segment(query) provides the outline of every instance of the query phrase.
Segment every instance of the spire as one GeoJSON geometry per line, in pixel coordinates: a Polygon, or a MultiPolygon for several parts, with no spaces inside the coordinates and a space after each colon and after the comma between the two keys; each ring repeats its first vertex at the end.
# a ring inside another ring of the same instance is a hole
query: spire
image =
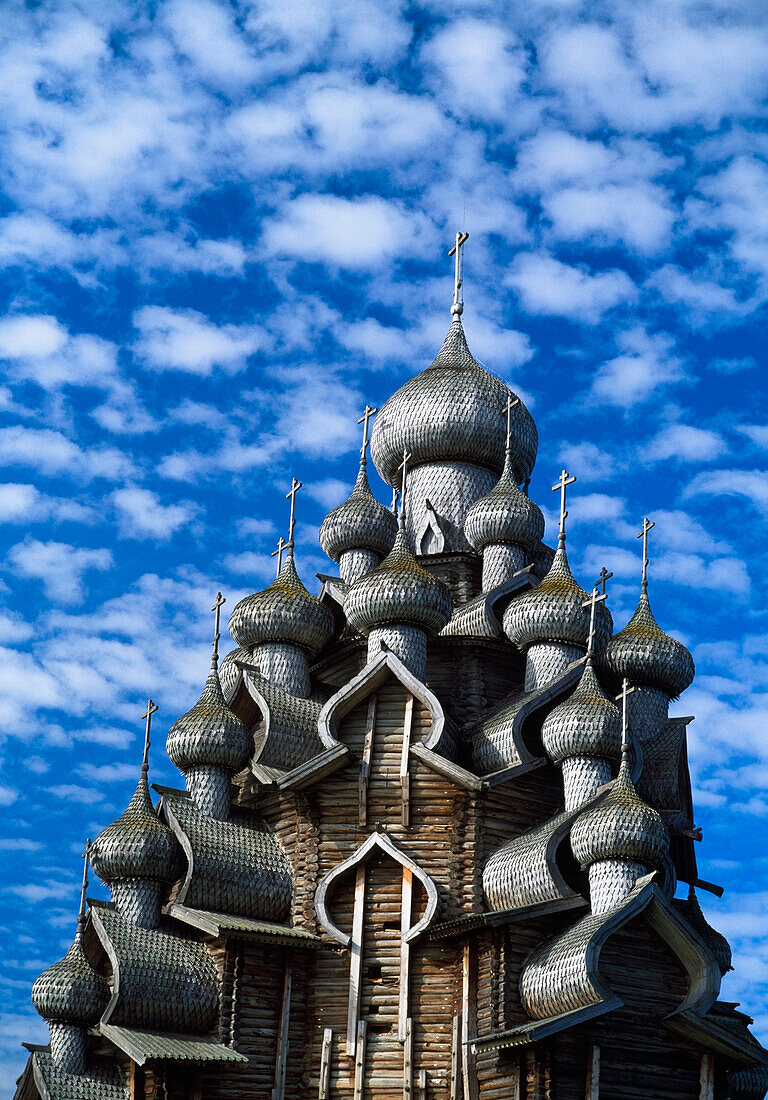
{"type": "Polygon", "coordinates": [[[84,865],[83,870],[83,875],[80,894],[80,900],[77,919],[77,934],[81,935],[84,931],[85,927],[86,909],[86,898],[88,883],[88,875],[90,864],[90,859],[91,839],[87,837],[85,850],[83,854],[84,865]]]}
{"type": "Polygon", "coordinates": [[[461,316],[464,308],[462,287],[463,283],[463,258],[462,249],[469,238],[469,232],[456,232],[454,245],[449,252],[449,256],[455,256],[454,273],[454,293],[451,311],[452,318],[455,323],[461,324],[461,316]]]}
{"type": "Polygon", "coordinates": [[[577,478],[568,474],[564,468],[557,483],[552,486],[552,491],[560,491],[561,498],[560,505],[559,531],[558,542],[558,549],[564,549],[565,545],[565,521],[568,515],[566,508],[566,492],[567,486],[576,482],[577,478]]]}
{"type": "Polygon", "coordinates": [[[367,457],[366,453],[369,446],[369,420],[378,412],[378,408],[371,407],[370,405],[366,405],[363,415],[356,423],[364,425],[363,432],[363,442],[360,452],[361,456],[360,463],[361,468],[367,466],[367,457]]]}
{"type": "Polygon", "coordinates": [[[220,618],[221,608],[226,601],[221,592],[218,592],[215,602],[211,609],[215,614],[214,635],[212,645],[212,669],[216,670],[218,667],[219,656],[218,645],[220,637],[220,618]]]}
{"type": "Polygon", "coordinates": [[[291,488],[286,495],[286,499],[291,499],[289,526],[289,537],[286,546],[290,557],[294,557],[294,539],[295,517],[295,504],[297,492],[304,486],[293,476],[291,488]]]}
{"type": "Polygon", "coordinates": [[[401,479],[400,500],[399,528],[404,530],[405,522],[405,511],[407,478],[407,464],[411,457],[410,453],[404,450],[402,461],[398,469],[402,471],[401,479]]]}
{"type": "Polygon", "coordinates": [[[646,516],[643,521],[643,525],[641,530],[636,537],[643,539],[643,558],[642,567],[641,594],[647,594],[647,568],[649,563],[648,552],[648,532],[655,526],[655,522],[651,522],[646,516]]]}

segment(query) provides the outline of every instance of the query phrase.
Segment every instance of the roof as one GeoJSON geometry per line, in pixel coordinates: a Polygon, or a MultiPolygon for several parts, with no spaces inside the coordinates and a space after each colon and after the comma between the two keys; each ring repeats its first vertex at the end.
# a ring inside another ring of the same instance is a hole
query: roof
{"type": "Polygon", "coordinates": [[[273,942],[283,946],[290,946],[314,948],[322,943],[321,938],[302,929],[290,927],[261,920],[195,909],[173,902],[167,908],[168,915],[211,936],[219,937],[228,935],[265,942],[273,942]]]}
{"type": "Polygon", "coordinates": [[[247,1064],[249,1060],[246,1056],[210,1038],[191,1035],[183,1035],[140,1029],[121,1027],[107,1024],[100,1027],[100,1033],[140,1066],[149,1061],[164,1061],[202,1063],[221,1062],[247,1064]]]}
{"type": "Polygon", "coordinates": [[[42,1100],[128,1100],[129,1093],[124,1074],[114,1062],[91,1061],[83,1074],[70,1074],[57,1068],[48,1052],[35,1051],[30,1058],[34,1080],[42,1100]]]}
{"type": "Polygon", "coordinates": [[[242,665],[244,681],[247,690],[258,706],[264,727],[260,733],[256,733],[258,725],[254,728],[257,743],[254,760],[258,765],[289,770],[306,761],[322,751],[323,746],[318,733],[318,719],[322,705],[318,702],[289,694],[273,684],[251,666],[242,665]]]}
{"type": "Polygon", "coordinates": [[[475,637],[504,638],[501,616],[506,602],[506,598],[533,585],[534,581],[531,575],[532,566],[526,566],[501,584],[487,592],[481,593],[476,597],[454,610],[451,619],[441,632],[441,636],[456,635],[475,637]]]}

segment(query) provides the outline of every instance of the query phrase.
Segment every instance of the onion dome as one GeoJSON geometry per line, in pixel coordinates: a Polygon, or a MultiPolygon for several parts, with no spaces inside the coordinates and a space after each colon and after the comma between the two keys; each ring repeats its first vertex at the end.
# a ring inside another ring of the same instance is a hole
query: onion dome
{"type": "Polygon", "coordinates": [[[709,924],[701,909],[694,887],[690,885],[687,899],[676,899],[674,903],[687,921],[698,934],[709,950],[715,960],[722,975],[733,969],[731,948],[726,938],[709,924]]]}
{"type": "Polygon", "coordinates": [[[417,626],[429,632],[439,632],[451,618],[452,602],[448,587],[419,564],[409,545],[405,530],[401,527],[398,531],[393,548],[384,560],[373,570],[354,581],[348,590],[344,602],[344,610],[348,621],[353,628],[364,633],[372,627],[391,623],[417,626]]]}
{"type": "Polygon", "coordinates": [[[397,531],[397,521],[392,512],[374,498],[369,486],[365,462],[361,462],[355,485],[348,499],[327,514],[321,526],[319,536],[321,545],[327,556],[337,563],[345,551],[363,549],[373,551],[383,557],[392,547],[397,531]]]}
{"type": "Polygon", "coordinates": [[[333,636],[334,622],[331,612],[305,589],[297,574],[292,554],[289,554],[276,579],[264,590],[244,598],[234,608],[229,620],[230,633],[239,646],[244,647],[271,642],[293,644],[313,654],[319,652],[333,636]]]}
{"type": "Polygon", "coordinates": [[[226,696],[230,696],[237,682],[240,672],[235,662],[239,661],[247,663],[251,663],[251,655],[248,649],[237,647],[224,657],[219,668],[219,678],[222,689],[226,696]]]}
{"type": "Polygon", "coordinates": [[[574,854],[584,868],[602,860],[623,860],[642,863],[651,867],[657,866],[669,847],[668,832],[659,814],[639,797],[632,782],[628,751],[623,753],[622,763],[613,787],[605,799],[579,816],[571,829],[571,846],[574,854]]]}
{"type": "MultiPolygon", "coordinates": [[[[521,650],[539,642],[557,642],[580,646],[586,649],[590,626],[590,612],[582,606],[590,597],[577,583],[571,573],[564,546],[560,545],[556,553],[549,571],[537,587],[516,597],[509,605],[504,615],[504,631],[521,650]]],[[[602,647],[610,637],[612,629],[612,618],[603,604],[596,611],[596,647],[602,647]]]]}
{"type": "Polygon", "coordinates": [[[692,657],[684,645],[661,630],[652,613],[646,591],[642,591],[636,610],[626,627],[609,641],[599,660],[600,673],[605,673],[611,686],[620,685],[625,678],[637,685],[658,688],[674,699],[692,683],[695,671],[692,657]]]}
{"type": "Polygon", "coordinates": [[[519,546],[532,550],[539,545],[544,534],[545,522],[540,509],[516,484],[511,466],[511,460],[507,459],[500,480],[490,493],[476,501],[469,509],[464,524],[464,533],[474,549],[480,553],[488,544],[507,544],[519,546]]]}
{"type": "MultiPolygon", "coordinates": [[[[509,389],[503,382],[483,369],[470,353],[461,323],[454,321],[436,358],[430,366],[407,382],[386,401],[379,412],[373,429],[371,451],[374,462],[383,479],[392,486],[397,484],[399,467],[404,450],[411,454],[411,466],[440,461],[464,461],[501,473],[504,465],[506,437],[505,422],[509,389]]],[[[538,439],[532,416],[521,402],[512,411],[512,463],[514,479],[520,483],[530,475],[535,461],[538,439]]]]}
{"type": "Polygon", "coordinates": [[[46,1021],[86,1027],[97,1024],[110,998],[109,987],[105,979],[92,968],[84,953],[82,933],[79,929],[74,940],[64,957],[40,974],[32,986],[31,996],[35,1009],[46,1021]]]}
{"type": "Polygon", "coordinates": [[[91,849],[91,862],[94,870],[105,883],[135,878],[171,883],[179,877],[182,860],[178,842],[169,828],[159,820],[153,805],[148,784],[148,769],[144,763],[136,790],[126,809],[120,817],[98,835],[91,849]]]}
{"type": "Polygon", "coordinates": [[[253,741],[244,724],[228,707],[223,694],[215,661],[201,697],[193,707],[173,724],[167,738],[166,747],[169,758],[183,772],[196,765],[216,766],[236,774],[244,768],[254,751],[253,741]]]}
{"type": "Polygon", "coordinates": [[[553,709],[544,720],[541,733],[543,743],[550,760],[559,765],[566,759],[575,756],[591,756],[618,762],[621,756],[622,734],[622,720],[618,707],[608,698],[599,683],[591,661],[588,661],[576,689],[565,701],[553,709]]]}

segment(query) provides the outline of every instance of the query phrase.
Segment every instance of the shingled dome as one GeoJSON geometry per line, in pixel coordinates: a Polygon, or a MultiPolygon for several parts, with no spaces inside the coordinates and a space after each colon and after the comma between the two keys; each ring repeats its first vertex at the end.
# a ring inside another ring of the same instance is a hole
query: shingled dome
{"type": "Polygon", "coordinates": [[[182,856],[178,843],[169,828],[160,821],[154,809],[149,789],[146,769],[142,767],[142,773],[135,792],[126,809],[120,817],[98,835],[91,849],[91,864],[98,876],[107,884],[127,879],[144,879],[170,883],[177,879],[182,865],[182,856]]]}
{"type": "Polygon", "coordinates": [[[511,461],[507,461],[498,484],[485,496],[476,501],[468,511],[464,524],[464,532],[469,542],[478,553],[490,544],[504,544],[520,546],[531,550],[539,545],[544,535],[545,523],[541,510],[516,484],[511,466],[511,461]]]}
{"type": "Polygon", "coordinates": [[[97,1024],[110,998],[110,992],[106,980],[90,966],[83,949],[82,935],[79,931],[65,956],[40,974],[32,986],[31,996],[35,1009],[47,1022],[76,1025],[84,1027],[97,1024]]]}
{"type": "Polygon", "coordinates": [[[543,722],[541,734],[543,745],[550,759],[560,765],[565,759],[576,756],[592,756],[618,762],[621,756],[622,732],[621,715],[616,705],[607,696],[600,685],[590,660],[586,666],[575,691],[562,703],[553,709],[543,722]]]}
{"type": "Polygon", "coordinates": [[[239,646],[246,647],[270,642],[293,644],[313,654],[318,653],[334,634],[334,621],[331,612],[306,590],[296,571],[292,554],[289,554],[276,579],[264,590],[244,598],[234,608],[229,620],[230,633],[239,646]]]}
{"type": "Polygon", "coordinates": [[[348,499],[327,514],[321,526],[319,536],[322,548],[331,560],[338,562],[344,551],[364,549],[372,551],[382,556],[386,555],[392,547],[397,533],[397,522],[392,512],[375,499],[370,489],[365,465],[361,464],[355,485],[348,499]]]}
{"type": "Polygon", "coordinates": [[[234,773],[239,772],[247,763],[254,750],[253,741],[242,721],[229,709],[225,700],[216,668],[212,668],[201,696],[195,706],[176,721],[169,732],[166,747],[169,758],[183,772],[196,765],[206,765],[219,767],[234,773]]]}
{"type": "Polygon", "coordinates": [[[669,847],[668,832],[659,814],[639,797],[632,782],[628,760],[623,760],[614,785],[605,800],[581,814],[571,829],[571,846],[574,854],[584,869],[601,860],[623,860],[642,863],[651,867],[657,866],[669,847]]]}
{"type": "MultiPolygon", "coordinates": [[[[408,381],[390,397],[379,411],[372,433],[371,454],[381,476],[389,485],[396,485],[404,450],[409,453],[411,466],[440,461],[462,461],[490,469],[500,475],[504,466],[506,438],[506,412],[509,389],[503,382],[483,369],[470,354],[461,323],[453,322],[438,355],[429,367],[408,381]]],[[[529,476],[535,463],[538,440],[534,421],[521,401],[512,411],[512,464],[515,481],[522,482],[529,476]]]]}
{"type": "Polygon", "coordinates": [[[692,656],[684,645],[661,630],[652,613],[647,594],[643,591],[636,609],[627,626],[610,640],[599,658],[599,671],[605,674],[611,686],[618,689],[625,678],[637,685],[658,688],[674,699],[692,683],[695,672],[692,656]]]}
{"type": "Polygon", "coordinates": [[[390,624],[406,624],[420,627],[429,632],[439,632],[449,620],[452,612],[452,600],[447,586],[420,565],[409,546],[405,530],[400,528],[391,552],[375,569],[359,578],[350,587],[344,600],[344,610],[349,623],[355,629],[365,633],[372,627],[390,624]]]}
{"type": "MultiPolygon", "coordinates": [[[[586,649],[590,623],[590,611],[582,606],[589,599],[588,595],[577,583],[571,573],[565,549],[561,545],[556,553],[549,571],[536,588],[517,597],[510,603],[504,615],[503,625],[506,635],[522,650],[537,642],[557,642],[581,646],[586,649]]],[[[604,646],[612,632],[612,619],[603,603],[596,608],[595,631],[595,646],[604,646]]]]}

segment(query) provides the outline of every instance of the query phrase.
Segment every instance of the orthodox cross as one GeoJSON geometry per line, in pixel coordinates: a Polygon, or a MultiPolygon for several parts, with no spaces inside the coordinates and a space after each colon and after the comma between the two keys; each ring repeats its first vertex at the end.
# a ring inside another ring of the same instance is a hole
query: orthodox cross
{"type": "Polygon", "coordinates": [[[552,491],[560,491],[561,500],[560,505],[559,534],[559,545],[565,544],[565,521],[568,515],[566,508],[566,492],[567,486],[576,482],[577,478],[568,474],[564,468],[557,483],[552,487],[552,491]]]}
{"type": "Polygon", "coordinates": [[[648,532],[655,526],[655,522],[650,521],[645,516],[642,528],[636,537],[643,539],[643,554],[642,573],[641,590],[644,594],[647,590],[647,568],[649,563],[648,552],[648,532]]]}
{"type": "Polygon", "coordinates": [[[291,502],[289,525],[289,537],[287,547],[293,553],[294,539],[295,515],[295,501],[297,492],[302,488],[302,484],[293,476],[291,488],[286,495],[286,499],[290,498],[291,502]]]}
{"type": "Polygon", "coordinates": [[[150,736],[152,715],[159,709],[150,697],[148,701],[146,711],[141,717],[146,720],[144,746],[142,764],[142,772],[148,771],[148,759],[150,744],[150,736]]]}
{"type": "Polygon", "coordinates": [[[399,490],[395,487],[393,487],[392,503],[391,508],[394,515],[397,516],[398,512],[398,506],[399,490]]]}
{"type": "Polygon", "coordinates": [[[218,592],[215,602],[211,609],[215,614],[215,619],[214,636],[212,645],[213,651],[213,655],[212,662],[214,666],[218,666],[218,644],[220,637],[220,618],[221,608],[226,601],[221,592],[218,592]]]}
{"type": "Polygon", "coordinates": [[[603,566],[595,585],[601,586],[602,595],[605,596],[606,592],[606,584],[608,580],[612,578],[614,574],[610,572],[603,566]]]}
{"type": "Polygon", "coordinates": [[[278,556],[276,575],[279,575],[282,567],[282,558],[283,552],[287,544],[281,535],[277,544],[277,549],[271,552],[271,556],[278,556]]]}
{"type": "Polygon", "coordinates": [[[600,594],[597,584],[595,585],[590,596],[589,600],[582,604],[582,609],[590,608],[590,625],[587,643],[586,657],[590,662],[592,658],[595,634],[596,607],[598,603],[605,601],[607,597],[605,592],[600,594]]]}
{"type": "Polygon", "coordinates": [[[80,894],[80,901],[77,920],[77,928],[80,933],[84,930],[86,906],[86,898],[88,883],[88,877],[91,843],[91,839],[87,837],[85,849],[83,854],[84,864],[82,882],[80,894]]]}
{"type": "Polygon", "coordinates": [[[511,413],[513,408],[520,404],[520,398],[511,394],[508,395],[506,411],[507,418],[506,441],[506,450],[508,454],[510,450],[511,430],[511,413]]]}
{"type": "Polygon", "coordinates": [[[456,320],[460,320],[463,310],[463,297],[461,290],[463,283],[463,258],[462,249],[469,237],[469,232],[457,232],[454,245],[449,252],[449,256],[455,256],[455,274],[454,295],[451,313],[456,320]]]}
{"type": "Polygon", "coordinates": [[[403,462],[398,466],[398,470],[402,470],[400,496],[400,522],[402,527],[404,521],[405,502],[406,494],[407,468],[407,463],[412,456],[407,450],[403,450],[403,462]]]}
{"type": "Polygon", "coordinates": [[[627,702],[628,696],[638,689],[635,687],[629,687],[629,680],[625,677],[623,681],[622,690],[620,694],[616,697],[616,701],[622,701],[622,757],[623,761],[629,762],[629,748],[628,729],[627,702]]]}
{"type": "Polygon", "coordinates": [[[361,449],[361,463],[366,464],[366,452],[369,445],[369,440],[368,436],[370,419],[378,412],[378,408],[374,408],[367,404],[364,413],[362,417],[358,419],[357,424],[364,424],[363,433],[363,443],[361,449]]]}

